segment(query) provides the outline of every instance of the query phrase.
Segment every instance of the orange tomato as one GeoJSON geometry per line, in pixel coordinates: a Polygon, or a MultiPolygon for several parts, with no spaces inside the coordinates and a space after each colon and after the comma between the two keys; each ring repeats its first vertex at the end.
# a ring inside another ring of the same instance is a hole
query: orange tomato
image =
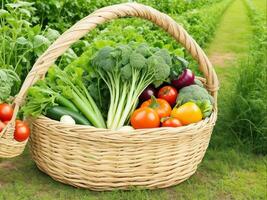
{"type": "Polygon", "coordinates": [[[140,108],[134,111],[131,117],[130,122],[131,120],[131,124],[135,129],[148,128],[155,128],[160,126],[160,120],[158,115],[156,111],[151,108],[147,107],[142,107],[144,108],[140,108]]]}
{"type": "Polygon", "coordinates": [[[170,105],[166,100],[158,98],[152,97],[151,99],[146,101],[143,104],[142,102],[141,108],[148,107],[152,108],[154,110],[158,113],[159,117],[160,118],[165,117],[169,117],[171,112],[171,108],[172,109],[170,105]]]}
{"type": "Polygon", "coordinates": [[[172,117],[176,118],[181,121],[183,125],[187,125],[189,124],[198,122],[202,120],[202,114],[200,109],[195,103],[191,102],[188,102],[184,104],[177,108],[174,108],[171,113],[171,117],[172,117]]]}

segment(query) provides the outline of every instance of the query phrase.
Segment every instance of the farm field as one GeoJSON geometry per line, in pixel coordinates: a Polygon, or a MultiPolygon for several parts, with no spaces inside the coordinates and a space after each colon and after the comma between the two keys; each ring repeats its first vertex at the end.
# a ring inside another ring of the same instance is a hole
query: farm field
{"type": "MultiPolygon", "coordinates": [[[[162,4],[157,5],[156,8],[168,13],[179,23],[181,23],[204,49],[214,66],[220,82],[220,87],[218,101],[219,112],[217,122],[211,138],[210,144],[204,157],[195,174],[187,180],[180,184],[166,189],[148,190],[136,189],[129,191],[95,192],[83,189],[79,189],[66,185],[57,182],[39,170],[31,158],[28,147],[21,156],[10,159],[0,159],[0,200],[18,200],[22,199],[41,200],[59,199],[64,200],[146,200],[211,199],[223,200],[228,199],[266,199],[267,193],[266,185],[267,179],[267,158],[266,153],[255,153],[252,147],[235,132],[230,118],[231,108],[229,102],[234,93],[242,64],[252,53],[257,48],[263,48],[253,46],[255,33],[255,27],[251,6],[255,6],[257,13],[266,17],[266,0],[217,0],[216,2],[208,1],[212,5],[195,5],[195,10],[191,7],[180,9],[183,11],[170,10],[168,5],[162,4]],[[210,11],[215,17],[204,14],[210,11]],[[196,18],[196,21],[189,21],[196,18]]],[[[158,45],[174,52],[179,46],[163,32],[157,34],[157,30],[150,24],[144,23],[145,27],[142,33],[146,33],[136,40],[153,45],[158,45]],[[148,33],[148,28],[153,28],[152,33],[148,33]],[[163,46],[168,42],[170,46],[163,46]]],[[[102,27],[86,37],[87,40],[93,39],[97,41],[102,40],[117,40],[109,33],[113,30],[121,31],[127,22],[122,19],[102,27]],[[100,36],[101,30],[105,36],[100,36]]],[[[48,18],[43,20],[47,25],[61,32],[66,29],[64,21],[55,22],[48,18]]],[[[132,38],[127,38],[128,32],[120,38],[126,43],[132,38]]],[[[138,38],[139,32],[132,31],[130,37],[138,38]]],[[[75,58],[81,54],[74,45],[73,50],[76,54],[75,58]]],[[[133,25],[139,26],[141,22],[132,20],[133,25]]],[[[37,0],[36,6],[42,6],[42,0],[37,0]]],[[[70,16],[75,20],[85,15],[70,16]]],[[[68,59],[61,61],[68,64],[68,59]]],[[[190,57],[185,54],[186,58],[191,61],[190,57]]],[[[36,53],[33,60],[40,54],[36,53]]],[[[108,5],[104,0],[102,5],[108,5]]],[[[262,132],[267,130],[265,125],[262,132]]],[[[22,74],[20,78],[26,77],[22,74]]],[[[81,45],[82,49],[86,47],[81,45]]],[[[149,1],[141,1],[146,3],[149,1]]]]}

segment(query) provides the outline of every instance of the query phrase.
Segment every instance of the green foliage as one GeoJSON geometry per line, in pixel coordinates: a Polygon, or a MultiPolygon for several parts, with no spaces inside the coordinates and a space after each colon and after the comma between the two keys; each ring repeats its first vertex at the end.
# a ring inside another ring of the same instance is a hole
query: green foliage
{"type": "Polygon", "coordinates": [[[57,105],[56,100],[57,97],[61,94],[56,92],[48,86],[44,81],[39,81],[33,86],[29,89],[27,95],[26,104],[22,107],[22,111],[25,117],[26,116],[30,116],[35,117],[41,115],[42,113],[46,114],[46,109],[52,106],[57,105]]]}
{"type": "MultiPolygon", "coordinates": [[[[139,19],[133,18],[128,18],[126,19],[118,19],[101,26],[97,29],[93,30],[86,38],[87,41],[93,41],[110,40],[119,43],[127,44],[130,42],[146,43],[150,46],[167,49],[170,52],[178,56],[185,57],[189,60],[191,64],[190,67],[195,69],[198,75],[197,65],[198,66],[196,62],[193,62],[193,60],[187,51],[163,30],[150,22],[139,19]],[[119,34],[113,34],[115,33],[121,33],[119,34]]],[[[189,33],[202,47],[206,45],[212,37],[214,33],[217,23],[227,7],[231,2],[231,0],[224,0],[219,2],[215,1],[209,6],[204,6],[199,9],[190,10],[181,14],[180,16],[174,15],[170,15],[180,24],[182,24],[189,33]]]]}
{"type": "Polygon", "coordinates": [[[239,74],[235,75],[238,77],[236,83],[233,93],[230,99],[230,104],[231,128],[240,140],[251,148],[253,152],[258,153],[267,154],[267,106],[266,102],[267,96],[267,57],[266,53],[267,51],[266,47],[267,41],[267,31],[264,18],[262,17],[249,1],[245,1],[248,8],[251,21],[253,25],[253,35],[250,53],[249,57],[241,62],[239,74]]]}
{"type": "MultiPolygon", "coordinates": [[[[47,1],[39,0],[29,0],[30,2],[34,2],[35,6],[38,10],[37,16],[39,17],[41,22],[44,26],[48,25],[48,26],[57,30],[64,31],[78,21],[94,11],[102,7],[115,4],[129,2],[128,0],[66,0],[62,1],[54,0],[45,0],[47,1]]],[[[209,6],[220,1],[221,0],[195,0],[191,1],[187,0],[139,0],[138,3],[142,3],[153,7],[165,13],[172,14],[181,14],[187,11],[197,9],[205,6],[209,6]]]]}
{"type": "MultiPolygon", "coordinates": [[[[40,25],[33,26],[31,25],[39,20],[35,16],[36,8],[33,7],[33,3],[23,2],[20,1],[16,3],[5,4],[5,9],[0,9],[0,68],[8,69],[13,71],[23,81],[30,70],[36,58],[40,56],[52,42],[58,37],[59,33],[55,30],[49,29],[42,31],[40,25]]],[[[13,88],[12,95],[18,92],[19,87],[13,88]]]]}
{"type": "Polygon", "coordinates": [[[11,69],[0,69],[0,103],[2,102],[6,102],[11,95],[12,95],[12,91],[14,91],[17,85],[18,86],[20,82],[20,80],[16,73],[11,69]]]}
{"type": "MultiPolygon", "coordinates": [[[[11,69],[17,73],[21,80],[24,80],[35,61],[61,33],[51,28],[56,28],[57,30],[64,31],[77,21],[98,8],[124,1],[89,1],[85,0],[69,1],[65,1],[61,2],[53,0],[44,1],[38,0],[32,3],[19,1],[14,3],[4,2],[0,14],[1,27],[0,28],[0,67],[11,69]]],[[[164,32],[150,22],[145,22],[139,19],[121,19],[102,26],[98,30],[94,30],[86,39],[75,43],[57,62],[61,68],[69,64],[79,56],[89,47],[89,41],[94,40],[94,44],[98,44],[98,49],[103,46],[103,40],[112,41],[126,44],[132,41],[135,41],[140,43],[144,42],[155,47],[164,48],[178,56],[184,56],[183,48],[173,39],[164,32]],[[122,34],[116,36],[114,32],[122,34]]],[[[205,0],[197,1],[178,1],[174,3],[170,1],[150,1],[144,0],[139,3],[144,3],[152,6],[164,12],[171,14],[180,14],[184,13],[183,17],[178,19],[179,22],[184,22],[192,16],[187,16],[186,11],[196,12],[196,8],[200,8],[206,11],[210,5],[224,8],[226,4],[216,3],[220,1],[205,0]],[[171,4],[176,6],[169,6],[171,4]]],[[[208,24],[206,19],[201,21],[200,27],[208,24]]],[[[18,92],[19,87],[15,87],[11,94],[15,94],[18,92]]],[[[222,13],[221,9],[215,14],[218,15],[222,13]]],[[[205,12],[201,12],[197,18],[205,12]]]]}
{"type": "MultiPolygon", "coordinates": [[[[223,1],[218,2],[220,3],[215,3],[210,6],[204,7],[201,9],[196,9],[189,12],[183,13],[185,14],[181,16],[181,21],[184,22],[184,25],[186,29],[193,37],[198,43],[201,47],[205,47],[208,42],[213,38],[214,33],[217,26],[217,23],[224,12],[231,2],[231,0],[225,0],[223,1]]],[[[180,21],[180,17],[175,17],[175,20],[176,18],[179,23],[180,21]]]]}

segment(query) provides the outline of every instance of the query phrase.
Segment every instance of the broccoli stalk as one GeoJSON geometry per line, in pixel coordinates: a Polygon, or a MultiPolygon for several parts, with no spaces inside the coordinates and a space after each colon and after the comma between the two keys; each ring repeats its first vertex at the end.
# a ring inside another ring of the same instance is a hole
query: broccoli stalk
{"type": "Polygon", "coordinates": [[[141,45],[137,48],[127,45],[121,45],[115,48],[111,47],[106,47],[100,50],[92,60],[91,64],[95,71],[106,84],[110,93],[110,102],[107,120],[107,127],[110,129],[117,129],[123,126],[128,121],[138,102],[138,98],[142,92],[149,84],[153,83],[159,85],[165,80],[167,79],[170,73],[170,68],[171,58],[167,51],[163,50],[158,50],[154,52],[145,45],[141,45]]]}

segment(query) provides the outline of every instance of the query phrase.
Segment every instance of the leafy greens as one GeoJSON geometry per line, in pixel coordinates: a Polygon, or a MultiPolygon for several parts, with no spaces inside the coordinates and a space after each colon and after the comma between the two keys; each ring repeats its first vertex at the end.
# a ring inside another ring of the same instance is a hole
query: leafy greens
{"type": "Polygon", "coordinates": [[[144,44],[136,46],[134,43],[129,45],[119,45],[115,47],[107,46],[98,51],[95,56],[91,61],[91,65],[96,74],[105,82],[109,90],[110,96],[110,102],[107,120],[107,128],[112,129],[117,129],[123,126],[128,121],[131,114],[137,106],[139,96],[142,92],[149,84],[154,83],[157,87],[164,82],[169,77],[172,60],[170,55],[167,50],[156,48],[151,48],[144,44]]]}

